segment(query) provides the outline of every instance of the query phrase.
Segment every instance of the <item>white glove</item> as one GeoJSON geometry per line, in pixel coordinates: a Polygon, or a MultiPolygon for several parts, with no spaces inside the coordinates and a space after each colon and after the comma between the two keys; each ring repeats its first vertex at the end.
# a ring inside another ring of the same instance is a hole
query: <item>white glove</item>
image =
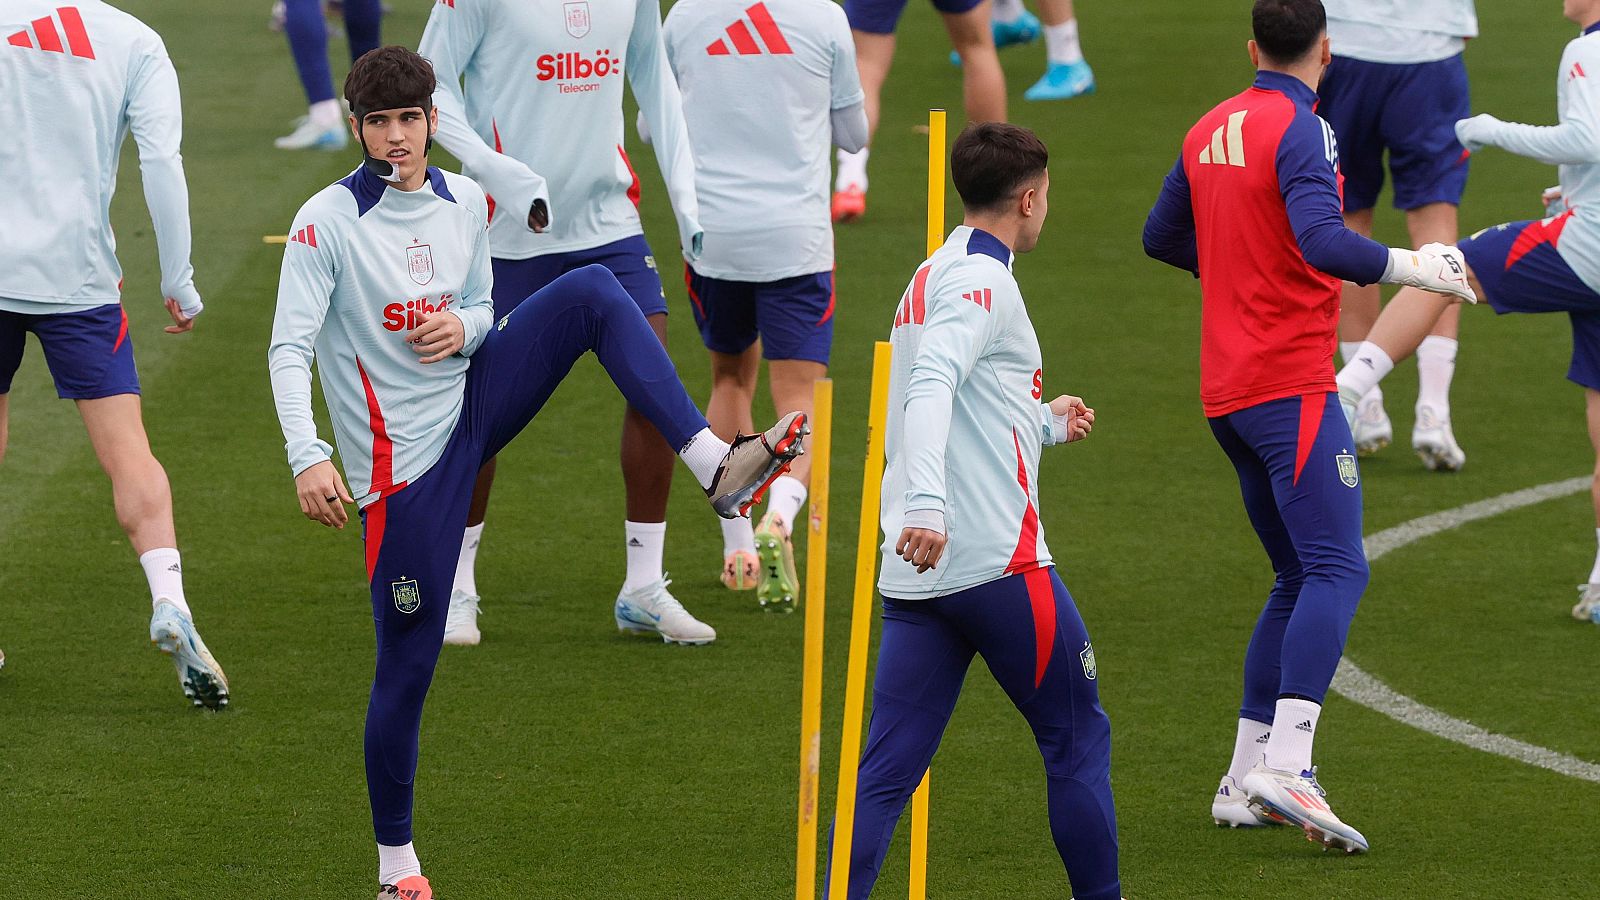
{"type": "Polygon", "coordinates": [[[1454,128],[1457,139],[1468,152],[1476,152],[1491,143],[1493,135],[1503,123],[1496,117],[1486,114],[1481,114],[1470,118],[1456,121],[1454,128]]]}
{"type": "Polygon", "coordinates": [[[1414,251],[1401,248],[1390,248],[1390,262],[1382,281],[1386,283],[1406,285],[1449,296],[1471,303],[1477,303],[1477,298],[1466,276],[1466,264],[1458,248],[1440,243],[1430,243],[1414,251]]]}

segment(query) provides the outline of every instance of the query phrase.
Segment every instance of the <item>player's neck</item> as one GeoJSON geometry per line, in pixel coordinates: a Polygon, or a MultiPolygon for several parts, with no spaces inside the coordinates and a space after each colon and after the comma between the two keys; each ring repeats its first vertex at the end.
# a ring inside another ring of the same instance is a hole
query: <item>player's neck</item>
{"type": "Polygon", "coordinates": [[[1295,78],[1305,84],[1315,93],[1320,82],[1323,70],[1323,66],[1316,60],[1291,65],[1285,66],[1263,63],[1259,66],[1258,71],[1265,72],[1272,72],[1295,78]]]}
{"type": "Polygon", "coordinates": [[[961,224],[987,232],[999,240],[1014,253],[1022,227],[1021,220],[1013,216],[995,216],[967,213],[961,224]]]}

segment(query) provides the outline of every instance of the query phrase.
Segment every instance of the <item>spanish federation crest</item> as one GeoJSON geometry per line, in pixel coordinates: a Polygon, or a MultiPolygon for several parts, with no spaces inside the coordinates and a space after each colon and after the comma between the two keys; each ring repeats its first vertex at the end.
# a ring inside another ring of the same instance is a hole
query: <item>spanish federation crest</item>
{"type": "Polygon", "coordinates": [[[412,281],[419,286],[427,285],[433,279],[434,273],[433,261],[431,253],[431,245],[422,244],[408,247],[406,251],[408,274],[412,281]]]}
{"type": "Polygon", "coordinates": [[[1359,479],[1356,456],[1346,453],[1335,456],[1339,476],[1342,483],[1351,488],[1357,487],[1359,479]]]}
{"type": "Polygon", "coordinates": [[[401,580],[394,581],[391,585],[396,609],[400,612],[406,614],[414,613],[420,606],[421,602],[420,588],[416,579],[406,579],[402,576],[401,580]]]}
{"type": "Polygon", "coordinates": [[[566,30],[574,38],[584,38],[591,30],[591,21],[589,3],[585,0],[575,0],[563,4],[566,30]]]}
{"type": "Polygon", "coordinates": [[[1080,659],[1085,676],[1089,680],[1097,680],[1097,665],[1095,653],[1091,644],[1086,643],[1084,647],[1079,653],[1080,659]]]}

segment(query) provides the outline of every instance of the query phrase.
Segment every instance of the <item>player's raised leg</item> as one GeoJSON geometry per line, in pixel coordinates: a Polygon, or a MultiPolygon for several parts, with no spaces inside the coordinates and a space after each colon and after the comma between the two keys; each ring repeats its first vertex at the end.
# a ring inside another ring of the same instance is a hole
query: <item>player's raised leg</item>
{"type": "Polygon", "coordinates": [[[1096,86],[1095,77],[1081,50],[1077,21],[1072,0],[1039,0],[1047,53],[1046,70],[1039,80],[1025,92],[1025,99],[1032,101],[1065,99],[1094,93],[1096,86]]]}

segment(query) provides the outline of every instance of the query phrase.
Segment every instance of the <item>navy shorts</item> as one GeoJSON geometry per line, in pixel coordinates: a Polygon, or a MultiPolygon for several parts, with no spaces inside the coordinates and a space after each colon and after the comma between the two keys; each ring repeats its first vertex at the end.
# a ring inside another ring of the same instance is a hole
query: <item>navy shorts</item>
{"type": "Polygon", "coordinates": [[[1578,276],[1556,250],[1560,235],[1572,215],[1570,211],[1549,219],[1508,223],[1485,229],[1460,242],[1459,247],[1483,289],[1485,301],[1499,314],[1566,312],[1572,322],[1573,352],[1567,378],[1582,386],[1600,391],[1600,296],[1578,276]]]}
{"type": "MultiPolygon", "coordinates": [[[[850,27],[855,30],[876,34],[893,34],[898,20],[908,0],[845,0],[844,7],[850,27]]],[[[958,14],[967,12],[979,5],[980,0],[932,0],[932,4],[937,11],[947,14],[958,14]]]]}
{"type": "Polygon", "coordinates": [[[8,393],[23,355],[26,334],[32,332],[40,343],[59,396],[64,399],[85,400],[124,394],[140,394],[140,389],[126,315],[122,305],[113,303],[85,311],[48,314],[26,314],[0,310],[0,394],[8,393]]]}
{"type": "Polygon", "coordinates": [[[769,360],[807,360],[827,365],[830,357],[835,301],[832,272],[803,275],[771,282],[743,282],[704,277],[685,264],[685,279],[696,323],[706,347],[714,352],[735,355],[745,352],[759,336],[763,345],[763,357],[769,360]]]}
{"type": "Polygon", "coordinates": [[[494,279],[493,300],[497,318],[506,315],[525,299],[563,274],[593,264],[601,265],[611,272],[645,315],[667,314],[668,309],[665,294],[653,254],[643,235],[635,235],[591,249],[543,255],[519,260],[495,258],[491,260],[494,279]]]}
{"type": "Polygon", "coordinates": [[[1404,211],[1439,202],[1459,205],[1468,175],[1468,152],[1455,138],[1454,123],[1471,115],[1467,74],[1461,54],[1444,60],[1418,64],[1382,64],[1335,56],[1319,87],[1318,113],[1332,126],[1338,143],[1345,211],[1373,209],[1384,182],[1383,157],[1386,150],[1394,183],[1394,206],[1404,211]]]}

